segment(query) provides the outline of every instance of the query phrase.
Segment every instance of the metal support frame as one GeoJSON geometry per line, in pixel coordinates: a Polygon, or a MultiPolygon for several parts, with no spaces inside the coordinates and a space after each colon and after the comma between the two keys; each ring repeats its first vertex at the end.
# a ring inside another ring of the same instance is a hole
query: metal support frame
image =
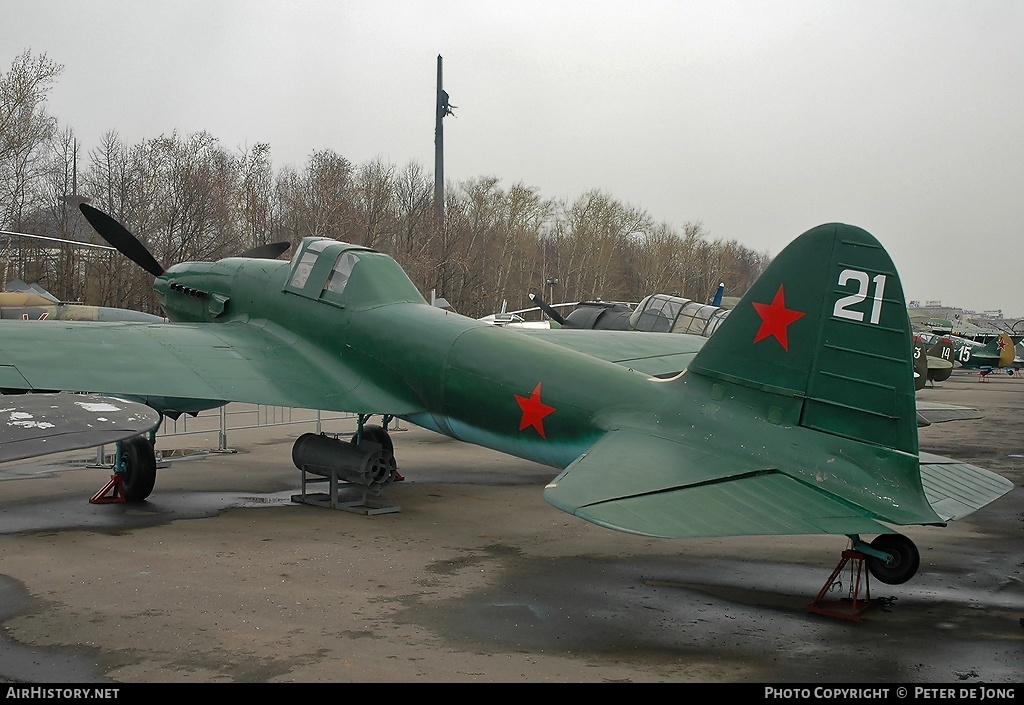
{"type": "Polygon", "coordinates": [[[870,606],[869,572],[864,571],[865,554],[854,550],[844,550],[840,561],[816,597],[808,606],[808,611],[829,616],[860,622],[862,613],[870,606]],[[849,588],[847,597],[830,600],[826,600],[827,593],[842,589],[841,572],[849,564],[850,569],[849,588]],[[862,582],[862,576],[865,593],[864,600],[859,599],[862,582]]]}
{"type": "Polygon", "coordinates": [[[91,504],[123,503],[126,501],[123,489],[124,463],[122,452],[122,442],[118,441],[115,445],[116,448],[112,467],[113,473],[107,483],[89,500],[91,504]]]}
{"type": "Polygon", "coordinates": [[[337,471],[333,469],[328,473],[307,470],[306,465],[300,469],[301,477],[301,493],[290,497],[293,502],[334,509],[338,509],[368,516],[400,512],[402,508],[370,497],[369,491],[361,485],[339,479],[337,471]],[[329,493],[307,493],[307,484],[329,482],[329,493]],[[351,499],[342,499],[342,492],[351,499]],[[318,476],[311,479],[309,473],[318,476]]]}

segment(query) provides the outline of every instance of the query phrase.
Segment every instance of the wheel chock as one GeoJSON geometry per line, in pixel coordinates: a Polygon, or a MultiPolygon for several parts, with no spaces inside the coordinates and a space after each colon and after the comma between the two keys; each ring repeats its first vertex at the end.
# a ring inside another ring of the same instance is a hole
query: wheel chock
{"type": "Polygon", "coordinates": [[[114,473],[106,485],[90,499],[90,503],[95,504],[118,503],[125,503],[125,498],[123,488],[123,479],[121,473],[114,473]]]}

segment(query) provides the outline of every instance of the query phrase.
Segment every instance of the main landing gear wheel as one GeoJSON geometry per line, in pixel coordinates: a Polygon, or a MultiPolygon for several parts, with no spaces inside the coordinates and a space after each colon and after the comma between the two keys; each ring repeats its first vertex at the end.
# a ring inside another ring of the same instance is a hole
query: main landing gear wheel
{"type": "Polygon", "coordinates": [[[905,583],[916,574],[920,564],[920,558],[918,550],[914,543],[907,537],[899,534],[881,534],[872,541],[870,545],[873,549],[889,554],[891,560],[887,563],[883,560],[873,556],[867,555],[866,560],[869,571],[875,578],[884,583],[894,585],[905,583]]]}
{"type": "Polygon", "coordinates": [[[150,495],[154,487],[156,476],[156,461],[153,445],[146,436],[137,436],[121,442],[121,454],[124,467],[122,480],[124,500],[128,502],[142,502],[150,495]]]}
{"type": "MultiPolygon", "coordinates": [[[[404,479],[397,471],[397,464],[394,452],[393,442],[385,429],[378,425],[364,425],[362,429],[362,439],[381,445],[382,453],[378,466],[373,469],[374,480],[386,483],[404,479]]],[[[352,436],[351,443],[356,444],[359,437],[359,432],[352,436]]]]}

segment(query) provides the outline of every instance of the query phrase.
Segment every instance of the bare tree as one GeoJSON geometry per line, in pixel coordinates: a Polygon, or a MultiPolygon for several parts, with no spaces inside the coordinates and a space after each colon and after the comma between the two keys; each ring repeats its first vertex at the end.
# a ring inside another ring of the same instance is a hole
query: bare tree
{"type": "Polygon", "coordinates": [[[382,245],[387,246],[395,229],[396,214],[395,209],[396,190],[394,166],[376,159],[358,168],[354,185],[354,227],[350,238],[352,242],[372,248],[378,248],[382,245]]]}
{"type": "Polygon", "coordinates": [[[236,202],[235,206],[240,223],[240,232],[247,249],[269,243],[274,228],[275,206],[273,195],[273,176],[269,144],[260,143],[236,157],[236,165],[241,179],[235,184],[236,202]]]}
{"type": "Polygon", "coordinates": [[[634,242],[653,227],[652,219],[645,211],[623,204],[594,189],[578,198],[565,212],[556,232],[556,238],[560,259],[564,266],[558,276],[565,296],[574,300],[591,299],[615,300],[625,296],[624,285],[626,253],[630,250],[634,242]]]}
{"type": "Polygon", "coordinates": [[[285,238],[294,243],[307,236],[333,237],[344,241],[352,227],[353,167],[349,160],[330,150],[314,152],[301,175],[290,168],[282,172],[276,182],[276,190],[283,216],[279,225],[285,238]]]}
{"type": "Polygon", "coordinates": [[[47,58],[44,54],[35,57],[27,50],[14,60],[8,73],[0,75],[0,226],[15,229],[22,228],[25,213],[41,205],[32,196],[31,184],[35,181],[44,178],[47,170],[50,143],[57,131],[57,120],[49,115],[45,108],[45,101],[55,79],[64,68],[47,58]]]}
{"type": "Polygon", "coordinates": [[[413,281],[422,287],[426,283],[430,269],[428,253],[429,242],[435,227],[433,203],[433,177],[425,172],[420,164],[414,162],[407,165],[396,179],[395,197],[396,219],[390,253],[398,259],[406,268],[413,281]]]}

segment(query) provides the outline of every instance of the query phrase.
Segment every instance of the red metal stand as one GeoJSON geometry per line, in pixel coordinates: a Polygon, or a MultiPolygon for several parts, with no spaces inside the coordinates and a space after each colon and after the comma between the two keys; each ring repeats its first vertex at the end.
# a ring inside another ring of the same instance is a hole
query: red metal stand
{"type": "Polygon", "coordinates": [[[90,499],[90,503],[96,504],[113,503],[125,503],[125,498],[123,488],[123,481],[121,473],[115,473],[111,477],[108,483],[90,499]]]}
{"type": "Polygon", "coordinates": [[[808,610],[815,613],[847,619],[858,622],[862,621],[860,616],[870,605],[869,574],[863,571],[865,558],[861,552],[850,550],[844,550],[840,561],[812,603],[808,606],[808,610]],[[825,600],[826,595],[838,584],[841,586],[841,581],[837,580],[840,574],[847,565],[850,564],[850,584],[849,597],[832,600],[825,600]],[[865,597],[863,601],[859,599],[862,575],[864,579],[865,597]]]}

